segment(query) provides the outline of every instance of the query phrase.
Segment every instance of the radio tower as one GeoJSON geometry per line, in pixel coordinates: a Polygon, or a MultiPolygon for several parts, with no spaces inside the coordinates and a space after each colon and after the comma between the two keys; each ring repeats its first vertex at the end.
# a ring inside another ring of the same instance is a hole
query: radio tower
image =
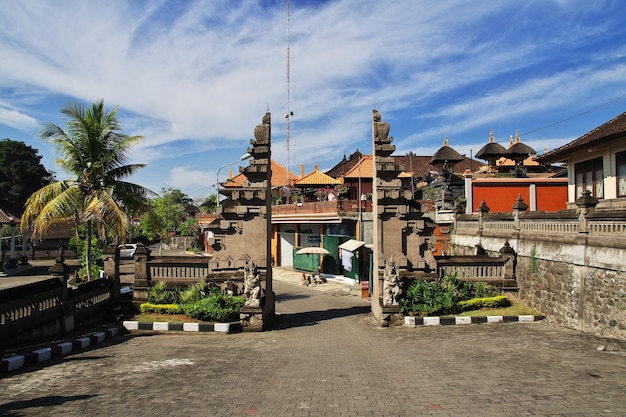
{"type": "Polygon", "coordinates": [[[286,0],[286,9],[287,31],[286,63],[286,77],[287,91],[286,112],[285,116],[286,122],[286,142],[287,164],[287,186],[291,189],[290,166],[290,118],[293,114],[290,109],[290,0],[286,0]]]}

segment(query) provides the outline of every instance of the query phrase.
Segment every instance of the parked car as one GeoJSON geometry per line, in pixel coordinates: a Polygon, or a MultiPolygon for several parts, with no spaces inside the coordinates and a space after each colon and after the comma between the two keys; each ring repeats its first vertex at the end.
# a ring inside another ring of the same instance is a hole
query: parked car
{"type": "Polygon", "coordinates": [[[119,245],[120,253],[120,259],[132,259],[134,256],[137,246],[136,244],[122,244],[124,245],[119,245]]]}

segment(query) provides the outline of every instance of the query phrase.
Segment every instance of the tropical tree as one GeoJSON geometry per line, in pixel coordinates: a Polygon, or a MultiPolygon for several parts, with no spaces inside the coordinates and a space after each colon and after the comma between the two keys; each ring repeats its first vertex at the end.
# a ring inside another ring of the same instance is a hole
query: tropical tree
{"type": "Polygon", "coordinates": [[[179,189],[166,187],[161,190],[160,196],[155,198],[152,202],[153,211],[157,218],[161,233],[163,237],[167,237],[168,232],[172,231],[174,232],[178,231],[179,227],[189,216],[185,211],[185,207],[192,201],[188,196],[179,189]]]}
{"type": "Polygon", "coordinates": [[[8,199],[9,203],[13,204],[21,209],[30,195],[41,187],[50,183],[54,180],[54,174],[46,169],[41,163],[42,156],[38,155],[38,150],[31,147],[20,141],[16,141],[7,138],[0,140],[0,193],[4,193],[8,199]]]}
{"type": "Polygon", "coordinates": [[[92,237],[97,231],[100,239],[106,239],[107,233],[119,237],[121,241],[125,241],[128,225],[128,219],[122,207],[134,208],[144,205],[150,191],[139,185],[123,181],[146,164],[126,164],[131,148],[141,140],[142,136],[128,136],[122,133],[117,116],[117,106],[108,112],[104,105],[104,101],[100,100],[87,107],[74,103],[60,109],[66,120],[65,130],[52,123],[45,123],[40,133],[41,139],[50,141],[61,156],[55,162],[68,174],[69,179],[55,182],[45,186],[33,193],[27,201],[22,221],[22,228],[34,224],[35,234],[44,234],[52,224],[69,221],[73,221],[77,229],[80,224],[86,224],[86,250],[87,280],[93,278],[91,245],[92,237]]]}
{"type": "Polygon", "coordinates": [[[208,196],[200,205],[200,209],[205,212],[215,212],[215,210],[217,203],[217,194],[213,193],[208,196]]]}
{"type": "Polygon", "coordinates": [[[148,240],[153,241],[158,237],[160,237],[160,231],[161,231],[158,218],[152,209],[148,209],[140,218],[139,233],[147,238],[148,240]]]}

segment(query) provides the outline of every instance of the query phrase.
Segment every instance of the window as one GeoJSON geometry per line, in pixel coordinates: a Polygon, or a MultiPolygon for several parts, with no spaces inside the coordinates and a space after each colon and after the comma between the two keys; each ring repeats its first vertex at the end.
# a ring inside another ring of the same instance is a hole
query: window
{"type": "Polygon", "coordinates": [[[617,187],[617,197],[626,197],[626,151],[616,153],[616,165],[617,187]]]}
{"type": "Polygon", "coordinates": [[[583,191],[589,190],[594,197],[600,199],[604,198],[604,182],[603,161],[602,157],[601,157],[575,164],[575,175],[576,199],[582,196],[583,191]]]}

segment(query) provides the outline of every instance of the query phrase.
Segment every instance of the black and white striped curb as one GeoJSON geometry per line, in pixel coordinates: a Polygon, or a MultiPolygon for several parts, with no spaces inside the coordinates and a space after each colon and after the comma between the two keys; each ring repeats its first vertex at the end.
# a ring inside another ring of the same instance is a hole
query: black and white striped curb
{"type": "Polygon", "coordinates": [[[129,331],[172,331],[195,332],[210,332],[227,333],[225,334],[242,332],[242,325],[239,323],[181,323],[159,322],[150,322],[124,321],[123,326],[129,331]]]}
{"type": "Polygon", "coordinates": [[[98,344],[117,336],[120,332],[120,328],[116,327],[112,327],[104,331],[99,332],[70,341],[58,343],[51,347],[40,348],[24,355],[17,355],[2,359],[0,362],[0,373],[5,373],[15,371],[21,369],[26,366],[30,366],[40,364],[75,353],[79,352],[87,348],[98,344]]]}
{"type": "Polygon", "coordinates": [[[519,315],[517,316],[448,316],[418,317],[404,316],[404,325],[409,327],[426,326],[464,325],[475,324],[509,323],[515,322],[526,323],[544,320],[545,316],[523,315],[519,315]]]}

